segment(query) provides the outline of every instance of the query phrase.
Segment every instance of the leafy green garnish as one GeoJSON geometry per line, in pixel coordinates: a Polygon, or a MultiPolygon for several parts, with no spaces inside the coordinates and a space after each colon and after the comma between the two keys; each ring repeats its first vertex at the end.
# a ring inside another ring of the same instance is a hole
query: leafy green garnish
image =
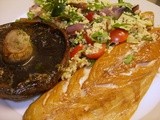
{"type": "Polygon", "coordinates": [[[125,2],[123,1],[125,0],[118,0],[118,1],[117,5],[122,7],[127,8],[130,10],[132,10],[133,5],[131,3],[125,2]]]}
{"type": "Polygon", "coordinates": [[[123,3],[123,0],[118,0],[118,3],[123,3]]]}
{"type": "Polygon", "coordinates": [[[127,55],[124,59],[124,63],[126,64],[130,64],[134,58],[134,55],[132,54],[127,55]]]}
{"type": "Polygon", "coordinates": [[[119,3],[116,5],[127,8],[130,10],[132,10],[133,5],[129,3],[125,2],[121,2],[123,3],[119,3]]]}
{"type": "Polygon", "coordinates": [[[51,11],[52,11],[53,5],[54,7],[54,2],[53,1],[55,0],[35,0],[35,3],[42,7],[46,12],[51,11]]]}
{"type": "Polygon", "coordinates": [[[35,3],[39,5],[45,4],[43,3],[47,0],[34,0],[35,3]]]}
{"type": "Polygon", "coordinates": [[[143,40],[150,41],[154,40],[152,38],[152,36],[148,35],[144,35],[142,39],[143,40]]]}
{"type": "Polygon", "coordinates": [[[74,23],[76,21],[81,21],[82,19],[82,17],[78,15],[79,14],[75,11],[70,11],[68,15],[69,15],[70,21],[72,23],[74,23]]]}
{"type": "Polygon", "coordinates": [[[60,15],[64,10],[66,5],[66,0],[55,0],[54,3],[54,4],[51,15],[52,17],[56,17],[60,15]]]}
{"type": "Polygon", "coordinates": [[[50,12],[52,17],[56,17],[60,15],[64,10],[66,5],[66,0],[35,0],[35,3],[42,7],[45,12],[50,12]]]}
{"type": "Polygon", "coordinates": [[[105,7],[106,7],[103,2],[96,1],[98,2],[90,3],[88,5],[88,9],[93,10],[100,10],[104,8],[105,7]]]}
{"type": "Polygon", "coordinates": [[[123,23],[119,24],[121,23],[116,23],[111,27],[116,28],[123,28],[121,29],[127,28],[125,27],[129,24],[125,23],[123,23]]]}
{"type": "Polygon", "coordinates": [[[71,44],[71,46],[75,46],[79,44],[84,44],[86,42],[84,38],[83,34],[79,34],[78,36],[77,34],[77,37],[70,40],[71,44]]]}
{"type": "Polygon", "coordinates": [[[92,59],[88,59],[89,63],[91,63],[90,66],[91,67],[95,64],[96,60],[92,59]]]}
{"type": "Polygon", "coordinates": [[[35,15],[31,12],[28,12],[27,15],[29,19],[33,19],[35,15]]]}
{"type": "Polygon", "coordinates": [[[99,43],[106,43],[108,40],[108,36],[107,32],[102,32],[98,31],[94,33],[90,36],[94,39],[92,40],[95,41],[99,43]]]}
{"type": "Polygon", "coordinates": [[[68,22],[68,23],[72,23],[73,24],[78,21],[79,22],[83,20],[82,14],[81,16],[78,12],[78,9],[74,9],[70,8],[67,12],[64,12],[60,15],[60,19],[61,18],[68,22]]]}

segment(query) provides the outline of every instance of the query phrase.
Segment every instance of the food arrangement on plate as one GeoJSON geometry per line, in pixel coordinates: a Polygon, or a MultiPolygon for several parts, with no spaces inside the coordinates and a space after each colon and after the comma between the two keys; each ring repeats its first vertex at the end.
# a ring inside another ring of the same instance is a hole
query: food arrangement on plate
{"type": "MultiPolygon", "coordinates": [[[[160,66],[160,28],[154,28],[154,13],[149,11],[145,12],[141,12],[138,5],[133,5],[122,0],[118,0],[116,4],[105,0],[92,0],[88,1],[82,0],[78,1],[70,0],[55,0],[57,1],[36,0],[34,5],[33,5],[28,13],[29,20],[34,21],[39,24],[46,24],[54,28],[54,32],[59,31],[63,37],[62,39],[65,44],[65,48],[62,53],[62,57],[61,61],[50,67],[56,66],[58,77],[54,79],[57,84],[50,84],[49,91],[45,93],[29,106],[23,117],[24,120],[59,119],[64,119],[68,120],[73,119],[90,119],[94,120],[103,119],[130,119],[133,114],[136,110],[141,100],[149,88],[160,66]],[[68,53],[68,41],[70,45],[70,49],[68,53]],[[61,64],[62,59],[66,62],[61,64]]],[[[0,41],[3,41],[2,47],[7,49],[9,51],[2,50],[4,58],[3,60],[7,67],[15,65],[19,67],[20,65],[25,66],[31,63],[30,59],[32,55],[28,54],[27,61],[23,59],[19,61],[19,57],[23,56],[19,50],[13,60],[9,57],[4,53],[13,52],[10,50],[21,49],[18,47],[12,47],[21,44],[21,40],[17,41],[11,39],[12,44],[8,42],[9,35],[13,33],[11,29],[4,33],[5,37],[0,41]]],[[[40,48],[35,49],[33,43],[32,34],[27,33],[30,37],[32,42],[26,43],[31,46],[31,50],[36,51],[40,48]]],[[[34,82],[29,84],[27,90],[33,87],[37,87],[39,89],[34,82]]],[[[19,27],[21,33],[29,29],[27,28],[19,27]]],[[[52,60],[56,59],[57,53],[48,65],[52,65],[52,60]]],[[[47,44],[43,40],[43,36],[40,37],[44,44],[43,45],[47,44]]],[[[53,49],[59,50],[58,47],[50,50],[49,52],[54,51],[53,49]]],[[[10,99],[17,100],[13,97],[9,96],[10,99]]],[[[24,87],[21,87],[23,91],[25,95],[24,87]]],[[[16,22],[19,24],[24,20],[16,22]]],[[[45,39],[50,40],[51,36],[45,39]]],[[[1,79],[3,80],[3,71],[1,79]]],[[[55,40],[59,41],[59,37],[55,40]]],[[[52,35],[57,36],[57,33],[52,35]]],[[[47,80],[45,79],[39,77],[43,80],[47,80]]],[[[54,78],[53,75],[50,79],[54,78]]],[[[40,29],[42,32],[44,29],[40,29]]],[[[50,45],[53,43],[47,43],[50,45]]],[[[17,85],[21,86],[21,83],[17,85]]],[[[42,66],[37,67],[41,68],[42,66]]]]}

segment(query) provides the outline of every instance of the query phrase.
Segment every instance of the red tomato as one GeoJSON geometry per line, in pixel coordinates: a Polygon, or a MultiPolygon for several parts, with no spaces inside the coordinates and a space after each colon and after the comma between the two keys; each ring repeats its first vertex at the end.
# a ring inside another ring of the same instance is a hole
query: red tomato
{"type": "Polygon", "coordinates": [[[76,54],[81,50],[83,49],[83,45],[81,44],[80,44],[76,46],[72,49],[71,48],[70,54],[70,58],[74,57],[75,55],[76,54]]]}
{"type": "Polygon", "coordinates": [[[129,34],[128,31],[118,28],[113,30],[110,32],[111,42],[112,40],[112,42],[117,44],[120,43],[125,42],[127,39],[129,34]]]}
{"type": "Polygon", "coordinates": [[[93,44],[94,43],[90,37],[89,37],[87,33],[85,33],[83,34],[85,41],[86,39],[87,44],[93,44]]]}
{"type": "Polygon", "coordinates": [[[101,49],[100,48],[98,52],[90,54],[85,54],[86,57],[90,59],[97,59],[102,56],[105,52],[106,46],[106,44],[102,44],[102,48],[101,49]]]}
{"type": "Polygon", "coordinates": [[[92,22],[94,18],[93,15],[94,17],[94,12],[90,11],[92,12],[88,12],[86,16],[85,17],[90,21],[88,22],[92,22]]]}

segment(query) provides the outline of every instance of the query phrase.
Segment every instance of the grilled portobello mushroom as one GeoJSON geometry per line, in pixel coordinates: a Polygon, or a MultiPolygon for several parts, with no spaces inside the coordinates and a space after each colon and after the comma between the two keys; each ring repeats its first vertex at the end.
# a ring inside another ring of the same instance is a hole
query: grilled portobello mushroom
{"type": "Polygon", "coordinates": [[[27,99],[33,96],[48,90],[52,88],[59,80],[61,74],[61,70],[59,70],[59,66],[63,67],[66,63],[69,49],[69,46],[65,32],[64,32],[53,24],[46,23],[39,21],[32,21],[26,20],[24,21],[14,22],[6,24],[0,26],[0,98],[8,99],[17,101],[27,99]]]}

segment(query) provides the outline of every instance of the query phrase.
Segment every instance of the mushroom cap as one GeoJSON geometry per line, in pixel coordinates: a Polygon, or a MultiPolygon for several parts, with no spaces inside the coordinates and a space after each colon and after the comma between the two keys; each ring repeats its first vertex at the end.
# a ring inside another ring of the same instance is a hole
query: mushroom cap
{"type": "Polygon", "coordinates": [[[32,21],[26,20],[24,21],[14,22],[6,24],[0,26],[0,98],[3,98],[13,100],[23,100],[31,97],[38,94],[46,91],[50,89],[60,80],[61,72],[58,67],[60,65],[61,67],[67,64],[68,55],[69,49],[69,44],[65,32],[53,24],[41,22],[42,21],[32,21]],[[12,37],[13,32],[18,31],[23,31],[25,35],[25,38],[30,39],[26,43],[22,40],[23,36],[17,38],[21,45],[19,46],[15,46],[15,41],[12,37]],[[6,37],[11,37],[8,41],[6,37]]]}

